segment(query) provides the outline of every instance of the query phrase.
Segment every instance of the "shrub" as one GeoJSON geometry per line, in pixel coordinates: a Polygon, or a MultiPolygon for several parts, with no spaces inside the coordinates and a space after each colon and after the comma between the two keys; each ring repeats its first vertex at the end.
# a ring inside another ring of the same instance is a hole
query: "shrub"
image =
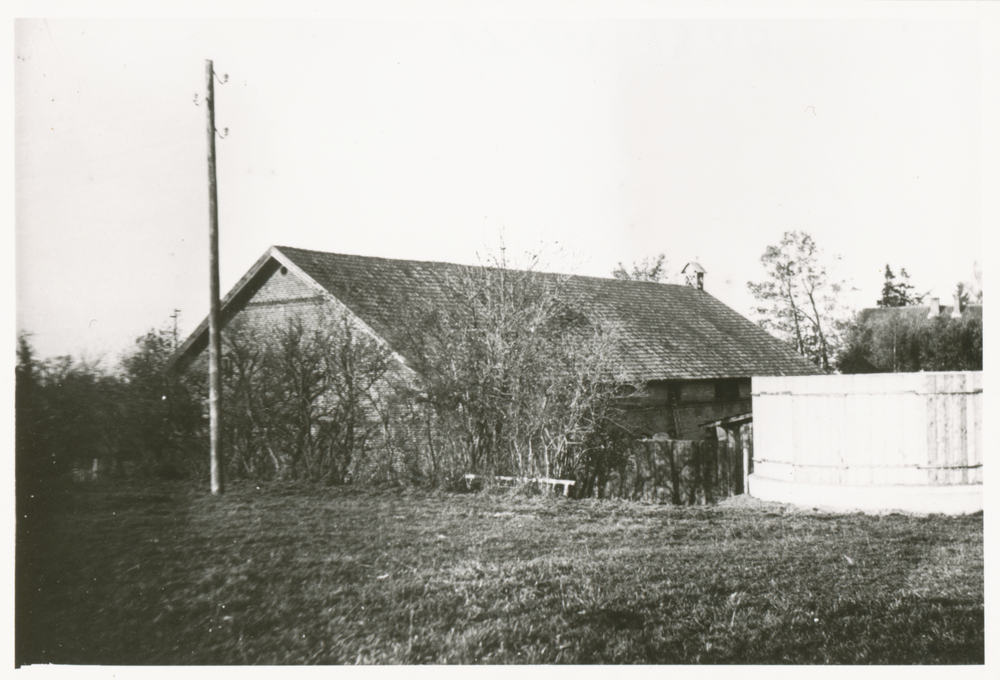
{"type": "Polygon", "coordinates": [[[401,350],[420,376],[418,391],[413,396],[432,411],[434,425],[456,471],[531,477],[542,476],[581,479],[593,474],[609,451],[608,444],[618,433],[620,387],[625,383],[616,358],[621,335],[617,328],[599,319],[587,318],[575,311],[573,296],[560,277],[510,269],[502,259],[487,267],[468,268],[448,283],[455,304],[429,309],[416,300],[404,305],[413,315],[402,324],[410,332],[401,340],[401,350]]]}
{"type": "Polygon", "coordinates": [[[982,370],[982,318],[980,314],[967,313],[957,319],[941,315],[929,321],[921,309],[882,311],[868,310],[857,316],[850,326],[844,348],[838,357],[837,368],[841,373],[859,373],[982,370]]]}
{"type": "Polygon", "coordinates": [[[273,333],[263,335],[237,317],[225,331],[225,367],[223,372],[226,436],[231,448],[227,467],[233,476],[249,478],[303,479],[323,483],[342,484],[354,476],[381,432],[377,398],[389,375],[391,355],[373,339],[358,332],[346,318],[325,316],[312,324],[296,316],[273,333]]]}

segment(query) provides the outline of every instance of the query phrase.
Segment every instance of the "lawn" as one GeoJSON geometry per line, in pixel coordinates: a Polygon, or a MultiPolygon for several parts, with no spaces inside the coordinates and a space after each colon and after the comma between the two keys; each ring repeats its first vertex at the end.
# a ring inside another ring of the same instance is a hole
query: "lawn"
{"type": "Polygon", "coordinates": [[[22,501],[31,537],[18,555],[17,662],[74,664],[633,663],[702,663],[981,664],[984,660],[983,517],[838,514],[762,503],[740,496],[716,507],[690,508],[502,491],[459,493],[413,489],[334,489],[236,487],[218,499],[181,483],[155,486],[65,485],[22,501]]]}

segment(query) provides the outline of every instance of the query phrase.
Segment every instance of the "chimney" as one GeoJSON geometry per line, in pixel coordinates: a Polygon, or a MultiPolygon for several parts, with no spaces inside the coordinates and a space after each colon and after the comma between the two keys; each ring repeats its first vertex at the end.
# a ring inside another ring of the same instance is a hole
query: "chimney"
{"type": "Polygon", "coordinates": [[[930,300],[930,311],[927,318],[933,318],[939,315],[940,311],[940,299],[937,297],[931,297],[930,300]]]}
{"type": "Polygon", "coordinates": [[[706,273],[703,267],[695,261],[693,261],[685,265],[681,272],[685,277],[685,281],[687,285],[692,286],[700,290],[704,290],[704,274],[706,273]]]}
{"type": "Polygon", "coordinates": [[[951,315],[952,318],[959,318],[962,316],[961,303],[961,299],[960,294],[956,291],[954,294],[954,306],[951,315]]]}

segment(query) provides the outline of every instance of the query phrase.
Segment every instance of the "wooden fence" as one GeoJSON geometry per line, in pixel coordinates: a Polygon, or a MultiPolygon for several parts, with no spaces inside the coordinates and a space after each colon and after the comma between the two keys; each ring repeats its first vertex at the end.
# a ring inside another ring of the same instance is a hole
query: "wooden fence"
{"type": "Polygon", "coordinates": [[[787,483],[863,486],[905,485],[914,486],[974,485],[983,483],[982,402],[982,372],[944,372],[792,377],[753,378],[754,442],[757,454],[755,475],[787,483]]]}
{"type": "Polygon", "coordinates": [[[742,492],[744,475],[742,450],[723,441],[649,440],[636,442],[625,465],[611,472],[595,491],[599,496],[684,505],[701,505],[714,503],[742,492]]]}

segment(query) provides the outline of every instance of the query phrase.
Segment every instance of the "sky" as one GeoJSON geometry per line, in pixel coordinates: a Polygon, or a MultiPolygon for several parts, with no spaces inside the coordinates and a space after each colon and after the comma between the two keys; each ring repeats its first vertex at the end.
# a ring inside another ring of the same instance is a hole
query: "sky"
{"type": "Polygon", "coordinates": [[[204,60],[229,79],[215,84],[217,143],[221,286],[224,295],[271,244],[382,257],[477,264],[497,254],[501,245],[514,264],[540,252],[546,270],[608,277],[615,266],[664,253],[673,274],[694,259],[706,269],[706,290],[741,313],[752,313],[746,283],[764,278],[759,256],[787,230],[807,231],[825,251],[832,268],[856,290],[843,296],[846,308],[873,306],[881,291],[884,265],[907,269],[916,288],[949,300],[957,282],[971,280],[974,262],[983,263],[984,225],[996,217],[990,183],[996,160],[996,12],[977,3],[817,5],[808,14],[785,4],[756,14],[731,5],[633,4],[542,5],[542,12],[517,3],[426,5],[359,11],[356,6],[296,4],[284,14],[206,12],[201,18],[122,18],[106,11],[95,19],[27,19],[14,22],[14,171],[16,322],[42,357],[69,354],[111,364],[148,329],[170,327],[175,309],[183,338],[208,312],[208,191],[204,60]]]}

